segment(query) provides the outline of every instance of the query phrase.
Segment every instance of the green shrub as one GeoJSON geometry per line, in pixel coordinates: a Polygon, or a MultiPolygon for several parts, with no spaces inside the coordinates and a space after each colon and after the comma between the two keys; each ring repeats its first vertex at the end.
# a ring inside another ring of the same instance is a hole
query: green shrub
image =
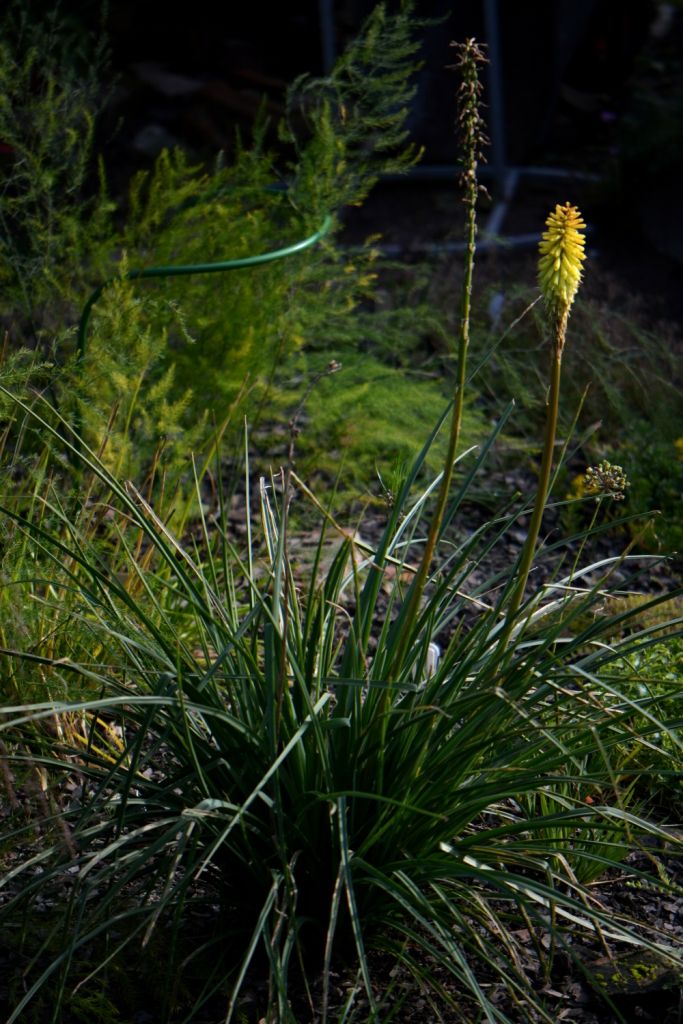
{"type": "MultiPolygon", "coordinates": [[[[631,750],[628,758],[624,758],[624,770],[636,769],[636,779],[639,772],[646,771],[639,788],[641,799],[654,805],[660,814],[673,821],[679,820],[683,806],[683,719],[681,697],[681,680],[683,676],[683,642],[677,635],[662,638],[655,608],[655,622],[643,623],[640,608],[645,602],[641,600],[634,609],[640,618],[633,623],[633,629],[639,631],[641,643],[637,649],[616,661],[611,672],[618,690],[640,705],[658,726],[642,745],[631,750]]],[[[683,607],[680,601],[664,618],[664,623],[675,621],[680,626],[683,607]],[[671,615],[677,613],[678,619],[671,619],[671,615]]]]}
{"type": "MultiPolygon", "coordinates": [[[[7,229],[0,253],[0,273],[6,281],[4,314],[12,320],[11,337],[16,346],[27,336],[37,339],[54,364],[49,388],[64,417],[85,429],[85,437],[95,447],[105,444],[105,458],[118,473],[141,479],[162,446],[168,473],[177,477],[187,469],[186,451],[202,449],[217,423],[239,422],[257,394],[261,409],[281,406],[280,396],[271,394],[274,370],[308,346],[324,350],[329,358],[359,360],[358,347],[368,339],[367,317],[361,315],[374,293],[378,255],[370,244],[350,260],[334,242],[343,206],[362,202],[381,173],[408,167],[418,155],[406,143],[405,127],[417,46],[412,37],[417,26],[407,6],[390,18],[381,5],[327,79],[300,78],[290,89],[280,134],[291,154],[283,166],[264,148],[265,122],[257,123],[250,146],[239,145],[230,165],[219,159],[210,171],[178,152],[162,152],[152,172],[140,172],[131,183],[124,211],[115,211],[101,166],[98,193],[93,196],[93,128],[97,114],[99,58],[84,79],[77,64],[66,62],[55,24],[43,29],[23,23],[15,5],[5,17],[6,39],[0,52],[0,75],[7,88],[0,116],[0,134],[12,153],[0,171],[3,189],[0,210],[7,229]],[[288,258],[237,271],[125,282],[132,273],[152,267],[212,263],[254,256],[294,243],[320,228],[327,216],[332,226],[323,242],[288,258]],[[81,340],[85,361],[74,362],[74,335],[59,325],[62,314],[76,320],[94,286],[103,286],[81,340]],[[285,176],[288,189],[277,192],[271,187],[285,176]]],[[[386,361],[386,375],[393,374],[397,355],[379,347],[368,359],[368,372],[375,374],[378,358],[386,361]]],[[[405,347],[422,329],[420,308],[403,317],[405,347]]],[[[364,458],[379,447],[375,433],[365,444],[364,458]]],[[[379,315],[373,328],[375,339],[383,336],[379,315]]],[[[398,440],[405,458],[416,449],[398,440]]],[[[429,394],[433,408],[439,388],[429,394]]]]}
{"type": "Polygon", "coordinates": [[[677,443],[671,436],[652,429],[649,424],[641,424],[639,432],[637,426],[631,438],[624,444],[622,457],[631,481],[630,504],[637,509],[648,509],[658,513],[653,519],[652,528],[643,540],[651,549],[680,554],[683,550],[683,517],[681,513],[681,495],[683,491],[683,456],[680,438],[677,443]]]}
{"type": "Polygon", "coordinates": [[[50,336],[61,331],[64,318],[87,289],[91,276],[104,273],[109,261],[113,205],[102,184],[93,196],[89,178],[98,173],[92,157],[95,122],[103,101],[101,82],[105,61],[104,48],[92,40],[81,39],[78,47],[64,33],[57,11],[34,23],[21,3],[11,2],[2,15],[0,50],[0,136],[5,148],[0,165],[0,281],[2,285],[3,316],[9,315],[20,334],[30,345],[49,344],[50,336]]]}

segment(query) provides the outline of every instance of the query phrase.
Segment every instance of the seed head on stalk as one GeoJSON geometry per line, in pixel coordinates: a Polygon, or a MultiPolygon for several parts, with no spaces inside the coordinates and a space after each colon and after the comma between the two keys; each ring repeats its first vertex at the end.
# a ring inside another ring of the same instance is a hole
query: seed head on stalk
{"type": "Polygon", "coordinates": [[[462,164],[463,168],[460,178],[464,203],[473,206],[480,192],[487,192],[477,179],[477,167],[480,162],[485,162],[484,149],[489,143],[485,128],[485,123],[481,115],[483,87],[479,75],[479,66],[488,62],[483,47],[478,44],[473,37],[461,43],[451,42],[456,51],[456,64],[449,66],[460,73],[461,80],[456,97],[456,128],[462,151],[462,164]]]}
{"type": "Polygon", "coordinates": [[[477,171],[479,162],[484,160],[483,147],[488,144],[480,111],[482,87],[479,77],[480,64],[488,63],[484,51],[473,38],[461,43],[451,43],[456,50],[456,63],[450,66],[459,72],[461,81],[456,94],[456,124],[462,151],[462,171],[460,179],[466,211],[465,222],[465,254],[460,313],[460,326],[457,343],[457,376],[454,387],[453,406],[446,457],[435,509],[432,518],[421,560],[401,619],[401,635],[388,675],[391,680],[402,661],[412,633],[412,627],[417,617],[444,517],[460,435],[464,404],[467,360],[470,335],[470,317],[472,285],[476,246],[476,204],[479,194],[485,190],[478,184],[477,171]]]}

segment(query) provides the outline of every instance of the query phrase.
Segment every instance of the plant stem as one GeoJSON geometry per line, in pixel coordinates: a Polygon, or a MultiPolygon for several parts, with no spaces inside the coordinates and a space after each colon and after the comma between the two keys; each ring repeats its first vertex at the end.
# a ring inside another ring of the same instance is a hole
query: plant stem
{"type": "Polygon", "coordinates": [[[461,428],[464,403],[467,357],[470,335],[470,318],[473,272],[476,247],[476,215],[474,203],[468,203],[465,274],[462,294],[460,332],[458,347],[458,376],[454,393],[450,433],[442,478],[438,495],[437,505],[432,518],[423,554],[419,564],[404,616],[398,646],[388,673],[388,680],[393,679],[398,666],[402,664],[412,627],[418,613],[444,516],[453,475],[454,465],[461,428]]]}
{"type": "Polygon", "coordinates": [[[477,178],[478,161],[482,158],[482,150],[487,141],[480,112],[481,85],[477,65],[487,62],[484,53],[473,38],[461,44],[455,44],[458,57],[455,67],[461,70],[462,80],[458,91],[457,122],[462,139],[463,153],[463,172],[460,180],[463,188],[466,213],[465,236],[466,245],[464,274],[461,299],[461,314],[458,347],[458,374],[453,397],[453,408],[448,445],[436,508],[431,521],[424,551],[400,621],[400,635],[388,668],[387,680],[392,682],[403,663],[408,645],[411,641],[413,627],[417,618],[442,525],[453,475],[454,464],[461,430],[470,328],[471,295],[476,246],[476,205],[480,190],[477,178]]]}
{"type": "Polygon", "coordinates": [[[523,601],[529,574],[533,561],[547,498],[552,469],[559,408],[562,353],[564,345],[567,319],[566,314],[558,317],[552,363],[547,408],[544,443],[538,484],[534,506],[522,554],[518,578],[507,608],[505,625],[499,643],[499,651],[502,651],[508,642],[520,607],[523,601]]]}

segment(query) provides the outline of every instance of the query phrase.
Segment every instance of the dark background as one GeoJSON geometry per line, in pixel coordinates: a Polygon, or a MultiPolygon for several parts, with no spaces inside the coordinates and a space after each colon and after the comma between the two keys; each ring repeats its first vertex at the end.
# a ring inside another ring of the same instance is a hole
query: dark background
{"type": "MultiPolygon", "coordinates": [[[[212,143],[211,132],[230,141],[229,116],[247,122],[255,101],[265,92],[276,109],[288,82],[304,71],[322,75],[326,61],[326,38],[330,30],[337,52],[355,34],[374,4],[368,0],[297,0],[281,3],[196,0],[192,3],[155,0],[112,0],[106,8],[92,0],[61,0],[58,17],[72,32],[76,44],[79,32],[107,32],[111,69],[119,84],[117,98],[122,111],[134,117],[154,114],[194,144],[212,143]],[[194,105],[191,93],[166,96],[149,82],[149,66],[196,80],[205,87],[220,82],[228,87],[223,96],[223,118],[207,116],[204,128],[185,115],[194,105]]],[[[500,0],[496,3],[501,80],[504,94],[507,152],[510,161],[539,160],[549,152],[577,143],[623,106],[624,90],[662,5],[649,0],[500,0]]],[[[448,125],[452,119],[453,76],[444,68],[450,61],[448,41],[473,36],[485,42],[489,34],[484,0],[417,0],[416,15],[438,21],[422,30],[424,63],[412,117],[415,138],[426,145],[428,161],[454,159],[456,151],[448,125]]],[[[38,18],[55,9],[53,4],[27,4],[38,18]]],[[[674,46],[681,42],[680,15],[668,33],[674,46]]]]}
{"type": "MultiPolygon", "coordinates": [[[[423,41],[421,70],[409,125],[414,140],[424,146],[420,190],[438,189],[453,182],[458,153],[453,124],[455,80],[449,42],[471,36],[492,44],[497,85],[486,97],[492,140],[488,183],[494,198],[501,198],[504,166],[539,167],[566,172],[567,178],[550,178],[553,201],[579,200],[591,219],[592,243],[610,251],[634,282],[663,296],[666,315],[683,319],[679,264],[683,261],[683,61],[683,4],[643,0],[417,0],[415,15],[432,23],[417,28],[423,41]],[[557,181],[579,182],[581,174],[597,181],[594,187],[558,188],[557,181]]],[[[247,136],[259,105],[265,101],[273,126],[283,110],[287,85],[301,73],[323,74],[331,59],[358,30],[373,5],[371,0],[295,0],[283,3],[137,0],[112,0],[107,7],[94,0],[64,0],[59,4],[24,1],[32,19],[56,16],[76,55],[91,33],[106,39],[109,98],[98,131],[112,185],[123,193],[131,172],[151,163],[162,147],[181,144],[201,159],[232,147],[237,127],[247,136]]],[[[527,230],[523,211],[530,198],[533,212],[548,200],[544,192],[536,204],[530,190],[544,187],[542,174],[532,184],[520,178],[505,230],[527,230]]],[[[377,208],[381,219],[391,202],[377,208]]]]}

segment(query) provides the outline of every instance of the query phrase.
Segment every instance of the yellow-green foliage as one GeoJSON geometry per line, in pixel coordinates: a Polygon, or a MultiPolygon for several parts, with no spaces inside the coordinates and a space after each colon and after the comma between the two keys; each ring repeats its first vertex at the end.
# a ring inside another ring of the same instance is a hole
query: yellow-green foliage
{"type": "MultiPolygon", "coordinates": [[[[136,296],[134,283],[121,278],[104,293],[95,323],[95,342],[87,351],[83,366],[79,367],[77,389],[87,397],[79,406],[85,437],[96,447],[101,449],[103,462],[119,476],[132,477],[141,469],[141,460],[153,453],[156,446],[163,446],[165,461],[169,466],[176,466],[201,445],[207,416],[196,415],[187,427],[183,423],[193,398],[191,389],[175,387],[176,367],[168,358],[169,332],[168,318],[175,310],[159,299],[143,301],[136,296]],[[159,308],[162,315],[153,316],[159,308]]],[[[182,329],[182,322],[176,314],[175,319],[182,329]]]]}
{"type": "MultiPolygon", "coordinates": [[[[386,481],[397,464],[411,461],[422,447],[425,438],[444,411],[448,399],[447,382],[443,379],[418,375],[414,372],[391,367],[373,355],[348,352],[332,352],[340,355],[341,371],[320,380],[308,397],[302,419],[303,428],[296,442],[297,466],[308,480],[319,474],[326,480],[339,478],[340,495],[345,496],[372,488],[376,493],[379,489],[378,476],[386,481]]],[[[295,408],[308,382],[325,367],[325,357],[321,354],[303,354],[292,364],[289,388],[285,380],[275,392],[282,419],[295,408]]],[[[461,451],[483,435],[484,427],[481,417],[474,409],[466,408],[461,451]]],[[[446,444],[445,429],[429,453],[427,464],[431,473],[437,473],[442,467],[446,444]]]]}
{"type": "MultiPolygon", "coordinates": [[[[665,636],[677,631],[675,625],[676,621],[683,618],[683,597],[676,597],[652,605],[648,595],[634,594],[626,596],[612,597],[606,599],[601,610],[612,615],[621,615],[625,613],[635,613],[635,618],[629,619],[627,624],[630,632],[656,629],[661,631],[661,635],[665,636]]],[[[623,632],[615,634],[614,639],[623,639],[623,632]]]]}
{"type": "MultiPolygon", "coordinates": [[[[184,453],[201,445],[215,424],[254,410],[247,399],[293,355],[307,346],[355,352],[365,336],[358,314],[374,293],[376,253],[370,244],[351,260],[334,244],[338,215],[344,204],[361,203],[381,172],[408,166],[416,157],[404,140],[416,46],[408,5],[390,17],[380,4],[361,35],[325,80],[299,79],[290,92],[281,132],[295,156],[280,169],[263,146],[265,123],[257,123],[250,146],[239,145],[230,166],[219,160],[212,170],[191,162],[182,152],[162,152],[153,171],[140,173],[131,183],[121,228],[116,227],[102,169],[98,195],[85,193],[86,177],[94,178],[93,129],[98,86],[95,71],[83,78],[75,67],[49,56],[62,51],[36,27],[29,40],[17,30],[0,52],[0,82],[6,85],[0,132],[16,153],[0,171],[3,187],[0,210],[11,239],[0,252],[0,274],[13,286],[5,291],[5,312],[13,321],[13,340],[20,346],[27,328],[16,314],[24,299],[24,317],[59,365],[51,376],[50,387],[66,420],[83,422],[87,444],[104,450],[105,462],[124,476],[140,477],[163,445],[169,468],[182,471],[184,453]],[[283,260],[227,273],[124,282],[127,270],[214,262],[261,254],[309,236],[328,214],[334,225],[323,243],[283,260]],[[74,335],[59,323],[65,309],[73,324],[94,286],[110,281],[93,307],[83,365],[73,365],[74,335]],[[287,190],[271,191],[286,173],[287,190]]],[[[384,436],[367,437],[368,447],[381,450],[384,436]]],[[[414,341],[418,312],[413,310],[413,325],[404,345],[414,341]]],[[[396,360],[392,353],[385,372],[390,375],[396,360]]],[[[13,7],[11,25],[21,23],[13,7]]],[[[370,436],[374,421],[365,421],[370,436]]]]}
{"type": "MultiPolygon", "coordinates": [[[[80,679],[71,676],[68,683],[46,661],[52,658],[69,660],[85,642],[94,655],[98,648],[93,636],[93,625],[73,611],[74,593],[69,574],[74,571],[74,561],[67,558],[59,559],[35,546],[24,530],[8,519],[2,523],[0,569],[0,647],[12,650],[24,650],[36,658],[35,662],[9,659],[5,663],[0,683],[0,698],[5,704],[27,697],[32,700],[58,700],[78,696],[83,690],[80,679]]],[[[0,489],[4,495],[12,494],[17,506],[43,529],[50,529],[54,523],[53,509],[59,505],[59,500],[50,484],[45,458],[34,468],[33,489],[25,485],[9,487],[12,468],[3,465],[0,477],[0,489]]],[[[72,517],[72,528],[77,529],[93,515],[92,511],[75,508],[72,517]]]]}
{"type": "Polygon", "coordinates": [[[340,58],[328,78],[318,80],[306,75],[299,78],[289,90],[286,121],[280,127],[281,137],[296,148],[297,157],[293,181],[295,201],[316,216],[341,206],[361,204],[381,173],[404,171],[420,155],[407,143],[408,133],[405,124],[415,89],[408,73],[416,68],[415,30],[425,25],[412,16],[413,2],[403,0],[398,11],[390,16],[382,2],[376,6],[360,35],[340,58]],[[304,116],[307,130],[304,134],[295,125],[304,116]]]}
{"type": "MultiPolygon", "coordinates": [[[[350,329],[349,316],[373,283],[366,264],[373,258],[371,249],[352,264],[329,243],[279,261],[236,271],[133,283],[132,292],[145,309],[144,317],[160,332],[167,332],[167,341],[159,353],[159,368],[176,365],[178,380],[194,389],[194,410],[210,408],[219,420],[237,397],[283,358],[311,340],[327,343],[350,329]],[[179,310],[192,338],[179,328],[179,310]]],[[[211,175],[189,164],[182,152],[162,153],[152,175],[140,175],[132,184],[129,222],[122,240],[132,266],[210,263],[260,254],[306,237],[310,230],[287,194],[268,192],[265,187],[272,174],[268,155],[242,152],[230,168],[218,167],[211,175]]],[[[97,351],[99,330],[112,331],[98,308],[99,324],[95,324],[88,348],[97,351]]]]}
{"type": "Polygon", "coordinates": [[[666,808],[667,814],[674,813],[680,823],[680,813],[683,808],[683,718],[681,696],[681,680],[683,676],[683,641],[681,637],[679,620],[677,635],[663,635],[655,643],[614,662],[611,670],[616,686],[632,700],[642,704],[651,723],[650,742],[636,749],[628,758],[628,768],[648,771],[641,784],[649,796],[654,793],[666,808]]]}

